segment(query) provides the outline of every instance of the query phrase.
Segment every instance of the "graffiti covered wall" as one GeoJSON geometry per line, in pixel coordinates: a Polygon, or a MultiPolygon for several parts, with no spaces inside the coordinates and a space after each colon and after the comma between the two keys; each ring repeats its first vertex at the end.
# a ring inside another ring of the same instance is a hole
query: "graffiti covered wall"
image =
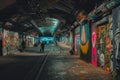
{"type": "Polygon", "coordinates": [[[75,37],[75,44],[74,42],[75,48],[75,52],[74,50],[75,54],[79,54],[80,56],[80,45],[79,47],[80,43],[80,34],[76,34],[75,37]]]}
{"type": "Polygon", "coordinates": [[[119,66],[119,70],[120,69],[120,65],[118,61],[119,61],[120,61],[120,6],[119,7],[113,10],[113,54],[114,52],[113,56],[114,55],[113,59],[114,63],[114,68],[116,68],[116,66],[119,66]],[[118,60],[118,59],[119,59],[119,60],[118,60]]]}
{"type": "Polygon", "coordinates": [[[109,17],[108,15],[109,22],[107,24],[101,25],[97,27],[97,48],[98,62],[98,66],[102,67],[103,68],[108,71],[110,71],[110,65],[111,67],[110,63],[111,65],[110,59],[111,61],[110,57],[112,53],[112,38],[113,40],[112,35],[113,34],[112,27],[112,19],[111,14],[109,17]]]}
{"type": "Polygon", "coordinates": [[[3,34],[4,32],[3,41],[3,55],[5,55],[9,54],[15,50],[17,50],[18,44],[19,44],[18,41],[18,33],[17,33],[10,31],[4,30],[3,34]]]}
{"type": "Polygon", "coordinates": [[[90,46],[90,36],[89,23],[85,21],[84,20],[80,26],[80,36],[81,34],[80,39],[80,53],[82,54],[80,54],[82,59],[88,62],[90,62],[91,57],[90,46]]]}
{"type": "Polygon", "coordinates": [[[96,38],[97,40],[96,30],[94,30],[96,29],[92,30],[92,52],[91,61],[94,66],[97,66],[97,59],[96,46],[96,38]]]}
{"type": "Polygon", "coordinates": [[[80,26],[79,26],[75,29],[74,42],[74,52],[75,54],[79,54],[80,56],[80,26]]]}
{"type": "Polygon", "coordinates": [[[73,48],[73,34],[74,33],[70,32],[70,38],[69,39],[71,48],[73,48]]]}

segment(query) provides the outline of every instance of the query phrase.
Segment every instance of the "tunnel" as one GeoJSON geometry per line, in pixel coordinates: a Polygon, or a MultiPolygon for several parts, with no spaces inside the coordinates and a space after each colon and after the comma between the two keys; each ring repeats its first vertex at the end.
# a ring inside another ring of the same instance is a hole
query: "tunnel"
{"type": "Polygon", "coordinates": [[[0,0],[0,80],[120,80],[120,22],[120,0],[0,0]]]}

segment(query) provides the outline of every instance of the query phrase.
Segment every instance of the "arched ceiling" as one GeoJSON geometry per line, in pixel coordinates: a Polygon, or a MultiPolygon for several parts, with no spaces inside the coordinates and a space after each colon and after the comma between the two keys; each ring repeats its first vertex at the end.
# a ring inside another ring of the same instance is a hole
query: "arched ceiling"
{"type": "MultiPolygon", "coordinates": [[[[27,24],[29,27],[31,24],[36,27],[34,31],[36,31],[36,29],[38,29],[38,33],[42,34],[43,33],[45,34],[43,35],[48,35],[48,34],[52,35],[50,31],[56,31],[51,29],[55,24],[54,21],[50,21],[53,19],[53,20],[57,19],[59,21],[59,25],[57,24],[55,28],[55,29],[59,27],[61,30],[68,29],[67,27],[71,27],[69,26],[72,25],[75,20],[76,16],[76,12],[84,10],[87,14],[88,13],[92,10],[93,10],[96,5],[100,5],[101,3],[105,1],[106,0],[0,0],[0,22],[5,22],[10,21],[15,27],[11,29],[16,30],[19,29],[18,32],[21,28],[21,30],[25,28],[22,27],[26,27],[23,25],[27,24]],[[44,28],[46,30],[43,30],[44,28]],[[41,31],[45,31],[43,32],[41,31]],[[33,22],[35,23],[32,23],[33,22]]],[[[32,28],[27,28],[26,31],[31,31],[34,29],[32,28]]],[[[55,32],[52,32],[53,33],[55,32]]]]}

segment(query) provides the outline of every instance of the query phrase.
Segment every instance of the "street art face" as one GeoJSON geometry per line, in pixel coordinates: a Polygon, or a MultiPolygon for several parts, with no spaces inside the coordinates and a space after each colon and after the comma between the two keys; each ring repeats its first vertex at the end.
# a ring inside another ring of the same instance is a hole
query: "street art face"
{"type": "Polygon", "coordinates": [[[88,24],[85,24],[81,26],[80,29],[80,33],[81,35],[80,40],[81,44],[80,42],[80,48],[82,52],[82,53],[86,55],[88,51],[89,47],[89,28],[88,24]]]}
{"type": "Polygon", "coordinates": [[[93,30],[92,33],[92,64],[95,66],[97,66],[97,60],[96,47],[96,30],[93,30]]]}

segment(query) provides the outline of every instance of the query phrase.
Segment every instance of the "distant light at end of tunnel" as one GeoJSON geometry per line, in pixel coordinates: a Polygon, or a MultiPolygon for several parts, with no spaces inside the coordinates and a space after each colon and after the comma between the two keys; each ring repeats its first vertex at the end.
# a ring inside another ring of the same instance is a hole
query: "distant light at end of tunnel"
{"type": "Polygon", "coordinates": [[[60,21],[56,19],[53,21],[52,21],[54,25],[52,26],[57,27],[60,21]]]}
{"type": "Polygon", "coordinates": [[[45,26],[41,27],[39,27],[39,30],[43,33],[48,32],[48,31],[53,34],[55,30],[58,26],[60,22],[58,19],[52,18],[46,18],[46,19],[51,21],[52,25],[45,26]]]}

